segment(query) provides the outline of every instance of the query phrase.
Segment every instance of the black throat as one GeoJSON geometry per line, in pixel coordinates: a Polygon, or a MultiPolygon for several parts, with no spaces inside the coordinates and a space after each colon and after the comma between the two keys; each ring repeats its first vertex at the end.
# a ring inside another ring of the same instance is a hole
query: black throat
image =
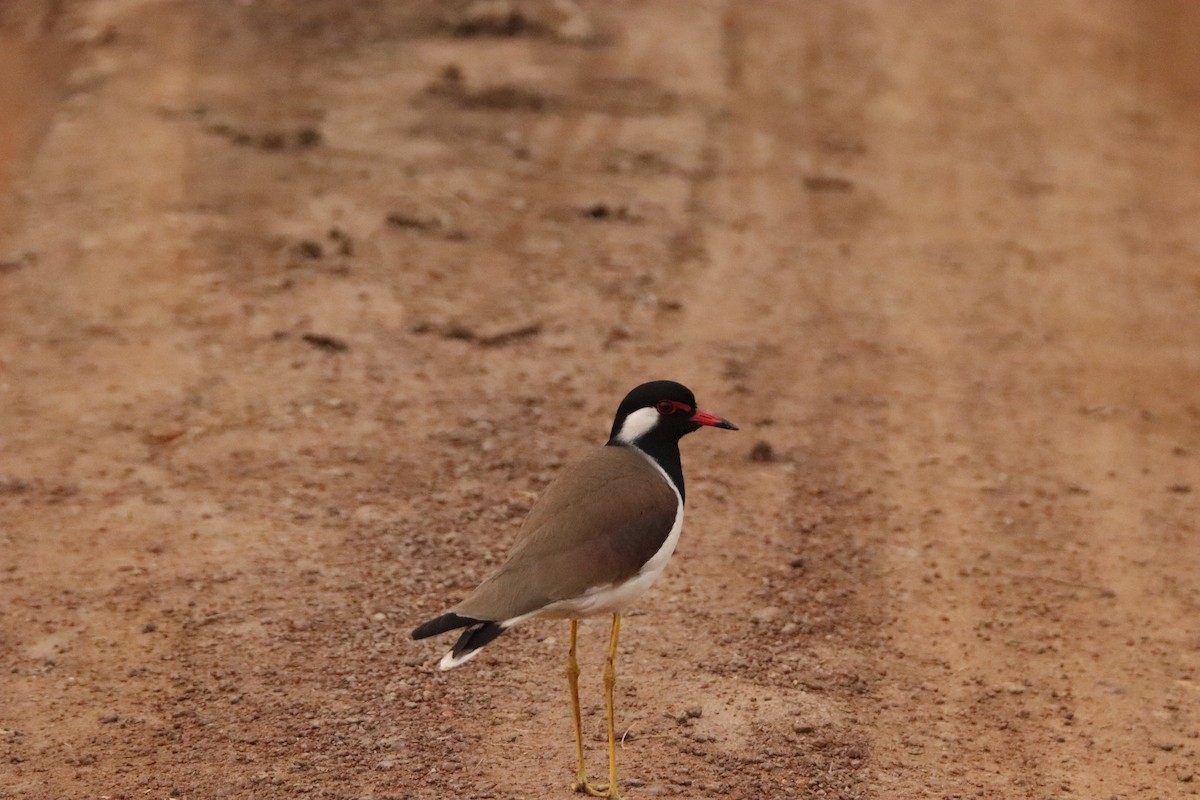
{"type": "Polygon", "coordinates": [[[634,447],[649,457],[662,468],[678,492],[682,503],[685,497],[684,479],[682,470],[678,436],[666,435],[655,435],[656,431],[652,431],[630,444],[614,439],[609,439],[608,446],[634,447]]]}

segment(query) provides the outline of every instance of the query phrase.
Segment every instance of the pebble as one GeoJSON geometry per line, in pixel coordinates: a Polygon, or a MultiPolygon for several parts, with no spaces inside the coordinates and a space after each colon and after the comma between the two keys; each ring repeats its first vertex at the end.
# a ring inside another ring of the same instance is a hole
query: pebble
{"type": "Polygon", "coordinates": [[[748,457],[750,461],[758,463],[770,463],[776,461],[776,455],[772,446],[769,442],[763,441],[758,441],[752,448],[749,453],[748,457]]]}
{"type": "Polygon", "coordinates": [[[779,607],[769,606],[757,610],[751,614],[751,620],[756,623],[764,624],[773,622],[779,618],[783,612],[779,607]]]}

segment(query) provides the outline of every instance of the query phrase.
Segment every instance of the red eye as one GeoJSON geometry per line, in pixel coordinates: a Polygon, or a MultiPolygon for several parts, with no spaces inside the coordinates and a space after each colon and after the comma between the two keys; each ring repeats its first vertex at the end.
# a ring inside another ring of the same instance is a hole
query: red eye
{"type": "Polygon", "coordinates": [[[657,403],[655,407],[658,412],[663,415],[668,415],[674,412],[676,409],[675,403],[669,400],[662,400],[657,403]]]}

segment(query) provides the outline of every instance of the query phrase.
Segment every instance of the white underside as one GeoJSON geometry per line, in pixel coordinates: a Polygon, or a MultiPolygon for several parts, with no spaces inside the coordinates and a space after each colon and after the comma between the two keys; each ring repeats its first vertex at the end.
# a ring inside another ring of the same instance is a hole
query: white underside
{"type": "MultiPolygon", "coordinates": [[[[621,583],[592,587],[580,597],[555,602],[535,611],[500,622],[503,628],[508,629],[529,619],[542,618],[579,618],[602,614],[619,613],[645,593],[661,575],[675,550],[681,533],[684,516],[684,504],[677,488],[665,471],[651,458],[634,447],[635,451],[650,462],[671,488],[677,499],[677,511],[673,525],[660,549],[649,559],[634,577],[621,583]]],[[[439,669],[446,670],[462,665],[473,658],[481,650],[473,650],[456,659],[450,651],[439,661],[439,669]]]]}

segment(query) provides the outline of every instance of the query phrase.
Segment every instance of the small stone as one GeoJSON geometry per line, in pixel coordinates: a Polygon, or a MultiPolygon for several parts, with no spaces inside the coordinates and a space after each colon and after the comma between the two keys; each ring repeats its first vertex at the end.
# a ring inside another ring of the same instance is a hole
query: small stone
{"type": "Polygon", "coordinates": [[[112,724],[118,722],[120,718],[116,713],[110,713],[105,715],[101,716],[99,720],[101,724],[112,724]]]}
{"type": "Polygon", "coordinates": [[[774,606],[769,606],[757,610],[751,614],[751,620],[756,623],[763,624],[767,624],[776,621],[783,614],[782,609],[774,606]]]}
{"type": "Polygon", "coordinates": [[[158,629],[156,624],[152,622],[144,624],[141,630],[142,634],[155,633],[158,629]]]}
{"type": "Polygon", "coordinates": [[[693,706],[686,709],[685,713],[688,718],[698,718],[702,717],[703,711],[702,707],[698,706],[693,706]]]}
{"type": "Polygon", "coordinates": [[[302,240],[297,244],[296,249],[301,256],[311,259],[320,259],[323,255],[323,249],[320,243],[312,240],[302,240]]]}
{"type": "Polygon", "coordinates": [[[555,36],[563,41],[579,43],[591,41],[597,38],[596,29],[589,16],[572,0],[556,0],[552,3],[554,8],[562,17],[558,23],[552,26],[552,31],[555,36]]]}
{"type": "Polygon", "coordinates": [[[276,151],[284,149],[286,145],[286,138],[283,132],[271,131],[261,135],[258,140],[258,145],[261,149],[276,151]]]}
{"type": "Polygon", "coordinates": [[[758,463],[773,463],[776,459],[776,455],[772,446],[769,442],[760,440],[751,449],[748,457],[750,461],[758,463]]]}
{"type": "Polygon", "coordinates": [[[297,146],[304,148],[314,147],[322,143],[323,139],[323,135],[318,129],[311,127],[303,127],[296,131],[295,138],[297,146]]]}
{"type": "Polygon", "coordinates": [[[455,33],[462,36],[486,35],[491,36],[516,36],[529,30],[532,26],[531,21],[515,7],[511,0],[476,0],[465,7],[457,18],[449,21],[455,33]]]}
{"type": "Polygon", "coordinates": [[[618,341],[624,341],[633,338],[633,335],[627,327],[620,325],[616,325],[609,329],[607,343],[611,344],[618,341]]]}
{"type": "Polygon", "coordinates": [[[339,338],[330,335],[310,332],[302,334],[301,339],[316,348],[330,352],[344,352],[348,350],[349,346],[347,342],[339,338]]]}

